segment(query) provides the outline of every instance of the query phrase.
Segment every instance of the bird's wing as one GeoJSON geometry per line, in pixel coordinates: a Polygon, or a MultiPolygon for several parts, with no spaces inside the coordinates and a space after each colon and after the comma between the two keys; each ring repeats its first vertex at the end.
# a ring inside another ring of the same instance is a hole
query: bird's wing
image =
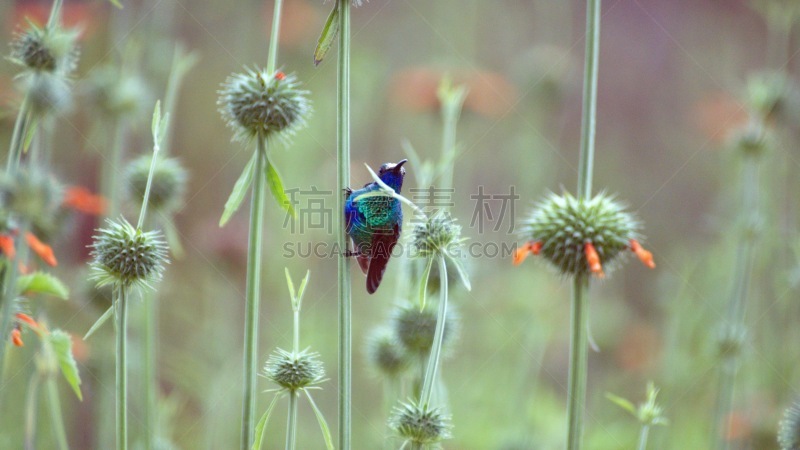
{"type": "Polygon", "coordinates": [[[400,235],[400,225],[396,224],[390,229],[380,231],[374,234],[372,244],[370,251],[369,266],[366,283],[367,290],[370,295],[378,289],[382,279],[392,251],[398,240],[400,235]]]}

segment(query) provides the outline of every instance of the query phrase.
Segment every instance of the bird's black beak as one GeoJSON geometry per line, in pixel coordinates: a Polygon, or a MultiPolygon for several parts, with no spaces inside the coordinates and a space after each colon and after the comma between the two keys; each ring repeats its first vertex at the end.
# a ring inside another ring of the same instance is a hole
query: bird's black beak
{"type": "Polygon", "coordinates": [[[398,172],[399,172],[402,167],[408,160],[406,159],[401,159],[392,169],[393,171],[398,172]]]}

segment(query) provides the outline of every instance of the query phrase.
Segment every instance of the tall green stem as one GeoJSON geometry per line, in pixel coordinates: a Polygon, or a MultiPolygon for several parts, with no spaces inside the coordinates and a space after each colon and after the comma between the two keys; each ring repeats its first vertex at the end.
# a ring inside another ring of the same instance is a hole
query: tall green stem
{"type": "Polygon", "coordinates": [[[298,399],[298,391],[289,391],[289,400],[286,443],[286,450],[294,450],[296,447],[297,421],[298,399]]]}
{"type": "Polygon", "coordinates": [[[642,425],[640,432],[639,439],[637,447],[637,450],[646,450],[647,446],[649,431],[650,425],[642,425]]]}
{"type": "Polygon", "coordinates": [[[442,253],[437,256],[439,265],[440,293],[439,308],[433,342],[428,361],[420,397],[420,404],[425,408],[431,406],[431,402],[434,384],[436,379],[441,353],[446,321],[448,294],[448,289],[447,270],[445,257],[442,253]]]}
{"type": "Polygon", "coordinates": [[[46,383],[48,398],[48,402],[50,407],[51,423],[58,449],[61,450],[68,450],[69,447],[64,425],[58,390],[54,376],[50,375],[47,379],[46,383]]]}
{"type": "MultiPolygon", "coordinates": [[[[758,173],[758,160],[753,157],[747,157],[742,176],[742,202],[740,207],[745,219],[743,236],[737,249],[733,279],[734,283],[724,322],[726,339],[742,339],[738,335],[744,329],[745,315],[745,307],[755,261],[756,233],[755,227],[758,221],[759,186],[758,173]]],[[[728,449],[730,443],[726,438],[729,434],[729,424],[727,418],[732,408],[736,377],[741,353],[737,350],[728,355],[721,355],[722,360],[719,369],[719,379],[712,437],[716,442],[716,449],[728,449]]]]}
{"type": "Polygon", "coordinates": [[[257,150],[256,164],[254,170],[254,179],[250,221],[247,275],[244,341],[244,396],[242,416],[242,427],[241,446],[242,450],[250,449],[254,439],[256,399],[257,353],[260,294],[260,282],[262,262],[262,239],[265,191],[266,145],[265,139],[260,135],[256,137],[257,143],[257,150]]]}
{"type": "Polygon", "coordinates": [[[30,378],[26,394],[26,405],[25,409],[26,413],[25,424],[24,447],[27,450],[36,448],[36,434],[39,397],[38,393],[41,382],[41,376],[36,370],[30,378]]]}
{"type": "Polygon", "coordinates": [[[143,418],[145,433],[145,445],[147,450],[154,450],[156,446],[156,439],[159,434],[158,429],[158,383],[156,347],[158,327],[158,300],[156,292],[150,292],[143,296],[144,348],[142,360],[144,376],[143,393],[144,401],[143,418]]]}
{"type": "Polygon", "coordinates": [[[116,434],[117,450],[127,450],[127,347],[128,295],[127,288],[123,286],[116,286],[116,292],[115,307],[117,328],[116,329],[116,417],[117,421],[116,434]]]}
{"type": "Polygon", "coordinates": [[[600,8],[601,0],[587,0],[586,40],[584,81],[583,90],[583,104],[581,138],[581,145],[579,165],[578,190],[577,194],[578,198],[591,198],[592,192],[592,174],[595,144],[596,124],[597,92],[599,53],[600,23],[600,8]]]}
{"type": "Polygon", "coordinates": [[[568,386],[568,427],[567,450],[581,449],[583,426],[583,420],[586,401],[587,368],[588,364],[588,339],[587,335],[588,321],[587,298],[586,294],[587,282],[583,276],[576,276],[574,280],[571,313],[571,333],[570,366],[568,386]]]}
{"type": "Polygon", "coordinates": [[[11,174],[16,171],[19,165],[23,151],[25,138],[28,133],[28,128],[31,124],[32,120],[32,114],[30,101],[26,93],[16,119],[12,135],[7,164],[7,173],[11,174]]]}
{"type": "Polygon", "coordinates": [[[338,350],[339,360],[338,401],[339,408],[339,450],[349,450],[351,446],[351,365],[352,353],[351,344],[352,340],[351,319],[351,289],[349,273],[349,261],[344,252],[347,248],[347,238],[345,233],[344,198],[342,194],[349,186],[350,178],[350,0],[338,0],[339,35],[337,109],[337,177],[338,193],[337,198],[338,232],[337,241],[339,250],[338,267],[339,346],[338,350]]]}
{"type": "Polygon", "coordinates": [[[267,67],[267,73],[270,74],[276,70],[277,52],[279,38],[280,22],[280,18],[283,0],[275,0],[273,15],[272,27],[269,48],[267,67]]]}

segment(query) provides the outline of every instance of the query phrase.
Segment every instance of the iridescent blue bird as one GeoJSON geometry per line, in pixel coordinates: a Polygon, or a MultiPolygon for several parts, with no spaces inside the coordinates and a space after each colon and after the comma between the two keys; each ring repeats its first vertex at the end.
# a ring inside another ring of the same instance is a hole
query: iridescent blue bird
{"type": "MultiPolygon", "coordinates": [[[[367,276],[366,284],[367,292],[371,294],[377,290],[381,282],[392,251],[400,236],[403,218],[401,204],[397,199],[381,195],[363,195],[382,190],[377,182],[372,182],[355,191],[347,189],[345,193],[346,197],[344,212],[346,224],[346,232],[353,244],[353,250],[347,255],[355,256],[361,269],[367,276]]],[[[380,168],[378,174],[381,181],[400,194],[405,174],[403,166],[408,160],[404,159],[396,163],[385,163],[380,168]]]]}

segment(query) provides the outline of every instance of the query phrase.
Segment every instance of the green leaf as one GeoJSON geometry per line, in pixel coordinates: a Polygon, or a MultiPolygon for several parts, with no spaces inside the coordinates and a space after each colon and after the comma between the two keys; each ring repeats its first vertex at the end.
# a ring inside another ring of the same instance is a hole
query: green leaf
{"type": "Polygon", "coordinates": [[[161,107],[160,100],[157,100],[154,110],[152,118],[151,128],[151,132],[157,144],[158,141],[158,134],[160,129],[161,117],[161,107]]]}
{"type": "Polygon", "coordinates": [[[464,268],[459,259],[451,256],[448,256],[453,265],[456,269],[462,282],[467,290],[471,292],[471,284],[468,276],[464,268]]]}
{"type": "Polygon", "coordinates": [[[110,318],[113,316],[114,308],[112,304],[106,311],[91,327],[88,331],[83,338],[83,340],[86,340],[98,329],[110,318]]]}
{"type": "Polygon", "coordinates": [[[321,412],[314,401],[307,389],[303,389],[303,391],[306,395],[313,409],[317,419],[326,444],[327,450],[333,450],[334,446],[329,428],[321,412]]]}
{"type": "Polygon", "coordinates": [[[119,0],[109,0],[111,4],[115,6],[120,9],[123,9],[123,7],[119,0]]]}
{"type": "Polygon", "coordinates": [[[47,294],[66,300],[69,295],[69,291],[66,285],[56,277],[47,273],[41,272],[35,272],[31,274],[20,276],[17,281],[17,289],[20,294],[28,292],[29,293],[47,294]]]}
{"type": "Polygon", "coordinates": [[[289,271],[287,267],[285,267],[285,274],[290,295],[293,301],[293,304],[296,298],[296,294],[293,282],[292,281],[289,271]]]}
{"type": "Polygon", "coordinates": [[[274,397],[268,408],[262,416],[257,424],[254,434],[254,439],[253,443],[252,450],[259,450],[262,446],[264,431],[266,427],[267,423],[277,401],[280,396],[280,392],[274,396],[274,397]]]}
{"type": "Polygon", "coordinates": [[[253,155],[235,184],[233,190],[228,199],[225,205],[224,210],[219,223],[220,228],[224,226],[232,216],[239,208],[244,198],[249,187],[252,184],[257,152],[254,152],[253,155]]]}
{"type": "Polygon", "coordinates": [[[322,61],[330,49],[338,33],[339,27],[339,22],[338,17],[339,13],[338,6],[338,2],[335,2],[333,9],[329,15],[318,41],[318,43],[314,53],[314,63],[317,67],[322,61]]]}
{"type": "Polygon", "coordinates": [[[426,305],[427,286],[434,260],[434,258],[428,258],[427,261],[426,266],[422,275],[420,286],[419,294],[420,302],[420,310],[424,309],[426,305]]]}
{"type": "Polygon", "coordinates": [[[73,356],[72,349],[72,341],[70,335],[63,331],[58,329],[53,331],[48,335],[48,339],[57,357],[63,376],[72,388],[78,398],[82,401],[82,394],[80,388],[81,382],[76,362],[73,356]]]}
{"type": "Polygon", "coordinates": [[[169,249],[175,259],[182,259],[185,253],[183,246],[182,246],[178,231],[172,218],[167,217],[163,222],[163,228],[169,249]]]}
{"type": "Polygon", "coordinates": [[[306,274],[301,282],[299,289],[297,293],[297,297],[298,311],[302,305],[302,301],[304,294],[310,275],[310,270],[307,270],[306,274]]]}
{"type": "Polygon", "coordinates": [[[628,400],[623,398],[607,392],[605,395],[607,399],[614,403],[634,416],[637,417],[637,412],[636,408],[634,404],[628,400]]]}
{"type": "Polygon", "coordinates": [[[288,196],[286,195],[281,178],[274,164],[267,158],[267,163],[265,168],[267,183],[273,196],[279,205],[285,210],[294,218],[296,218],[296,212],[288,196]]]}
{"type": "Polygon", "coordinates": [[[35,135],[38,125],[38,120],[36,117],[29,113],[27,121],[28,122],[24,138],[23,145],[23,153],[27,153],[30,146],[35,135]]]}

